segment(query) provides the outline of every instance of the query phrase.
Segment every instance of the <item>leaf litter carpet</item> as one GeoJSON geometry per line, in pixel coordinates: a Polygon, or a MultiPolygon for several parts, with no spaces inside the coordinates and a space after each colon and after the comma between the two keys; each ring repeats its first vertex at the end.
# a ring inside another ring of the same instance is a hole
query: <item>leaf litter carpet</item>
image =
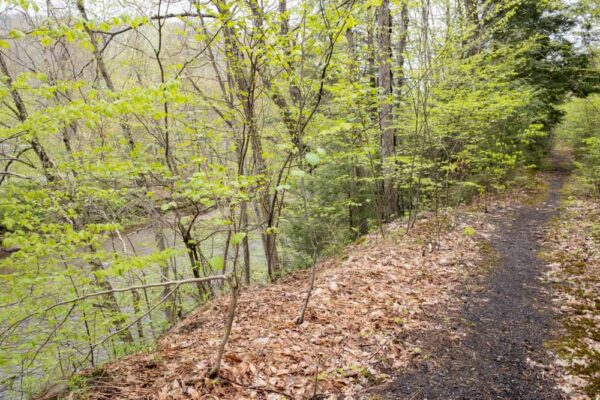
{"type": "MultiPolygon", "coordinates": [[[[146,353],[138,353],[105,365],[92,381],[83,397],[90,399],[306,399],[310,398],[331,399],[369,398],[368,388],[390,380],[400,371],[414,368],[423,356],[423,351],[411,338],[445,330],[439,316],[432,313],[456,304],[460,287],[480,274],[484,255],[480,246],[488,240],[494,228],[477,204],[471,207],[424,218],[406,236],[400,223],[387,225],[385,239],[376,234],[367,235],[362,242],[348,247],[343,257],[326,259],[318,264],[315,286],[304,324],[295,325],[308,285],[308,271],[294,273],[271,285],[249,287],[241,292],[231,336],[227,345],[219,379],[209,379],[207,375],[222,335],[229,298],[225,296],[211,301],[174,327],[158,342],[156,350],[146,353]],[[435,246],[436,220],[441,228],[439,244],[435,246]]],[[[500,199],[490,206],[509,209],[520,199],[514,194],[500,199]]],[[[460,333],[448,332],[450,336],[460,333]]]]}

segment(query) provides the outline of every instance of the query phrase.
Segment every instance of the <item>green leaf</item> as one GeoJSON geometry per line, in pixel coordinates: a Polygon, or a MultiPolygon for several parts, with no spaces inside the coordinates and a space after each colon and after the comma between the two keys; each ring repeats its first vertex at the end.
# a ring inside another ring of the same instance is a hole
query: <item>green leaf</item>
{"type": "Polygon", "coordinates": [[[10,230],[14,227],[15,223],[15,222],[12,218],[6,217],[5,216],[3,223],[3,224],[6,228],[6,229],[10,230]]]}
{"type": "Polygon", "coordinates": [[[160,208],[162,211],[166,211],[170,209],[175,208],[177,207],[177,203],[174,201],[167,203],[160,206],[160,208]]]}
{"type": "Polygon", "coordinates": [[[223,257],[219,256],[215,256],[210,259],[209,258],[209,263],[213,269],[220,270],[222,270],[224,266],[224,261],[223,257]]]}
{"type": "Polygon", "coordinates": [[[9,33],[9,37],[13,39],[18,39],[24,37],[25,35],[24,33],[18,30],[11,30],[9,33]]]}
{"type": "Polygon", "coordinates": [[[238,232],[233,235],[231,241],[232,245],[239,245],[246,236],[246,233],[244,232],[238,232]]]}
{"type": "Polygon", "coordinates": [[[293,169],[290,174],[292,176],[297,178],[301,178],[307,175],[308,174],[304,171],[299,169],[293,169]]]}
{"type": "Polygon", "coordinates": [[[318,154],[311,152],[310,152],[305,155],[305,159],[309,165],[310,164],[311,166],[315,166],[319,164],[320,160],[320,158],[318,154]]]}

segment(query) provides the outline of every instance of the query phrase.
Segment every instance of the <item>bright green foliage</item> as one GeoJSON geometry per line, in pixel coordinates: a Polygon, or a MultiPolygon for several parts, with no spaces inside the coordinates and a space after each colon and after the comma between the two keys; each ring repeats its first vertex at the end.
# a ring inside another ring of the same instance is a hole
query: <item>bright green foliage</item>
{"type": "Polygon", "coordinates": [[[565,114],[565,119],[557,129],[557,135],[559,139],[574,149],[573,153],[575,164],[581,183],[589,194],[596,196],[600,196],[600,97],[596,94],[583,99],[573,99],[563,107],[565,114]]]}
{"type": "MultiPolygon", "coordinates": [[[[229,289],[221,283],[180,286],[164,283],[225,273],[244,283],[274,279],[337,249],[395,217],[403,218],[408,230],[419,212],[454,205],[503,188],[517,167],[536,166],[547,152],[562,113],[556,107],[569,95],[585,95],[597,89],[591,44],[570,40],[584,16],[598,15],[591,2],[523,1],[472,2],[480,5],[478,14],[466,15],[463,0],[397,1],[386,10],[382,1],[346,1],[256,2],[240,1],[190,2],[167,8],[167,2],[65,1],[66,7],[48,2],[17,0],[0,4],[0,83],[0,326],[0,397],[5,387],[34,390],[46,380],[69,376],[74,370],[90,367],[147,344],[199,303],[229,289]],[[380,21],[388,10],[392,21],[388,50],[380,21]],[[69,304],[68,300],[98,292],[106,293],[69,304]],[[131,286],[135,289],[110,293],[114,289],[131,286]],[[391,87],[381,86],[388,77],[391,87]]],[[[599,145],[595,96],[568,104],[563,136],[571,137],[583,177],[598,188],[599,145]],[[580,113],[591,116],[584,125],[580,113]]]]}

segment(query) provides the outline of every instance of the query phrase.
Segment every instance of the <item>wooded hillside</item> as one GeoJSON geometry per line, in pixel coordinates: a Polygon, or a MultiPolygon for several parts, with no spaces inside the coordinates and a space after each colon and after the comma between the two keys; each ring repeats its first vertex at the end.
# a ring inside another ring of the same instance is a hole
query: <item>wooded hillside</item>
{"type": "Polygon", "coordinates": [[[598,3],[592,0],[305,0],[301,1],[213,0],[0,0],[0,396],[29,396],[47,384],[140,349],[149,348],[168,329],[205,301],[225,295],[229,302],[219,349],[209,367],[216,377],[241,292],[251,285],[273,282],[298,269],[311,268],[295,322],[302,325],[311,298],[317,261],[372,232],[386,233],[386,224],[395,221],[405,234],[424,212],[436,225],[423,249],[434,252],[440,245],[442,211],[502,191],[519,172],[542,169],[564,115],[569,115],[558,136],[573,144],[582,182],[597,194],[600,190],[600,149],[598,99],[598,3]],[[586,111],[586,127],[575,114],[586,111]]]}

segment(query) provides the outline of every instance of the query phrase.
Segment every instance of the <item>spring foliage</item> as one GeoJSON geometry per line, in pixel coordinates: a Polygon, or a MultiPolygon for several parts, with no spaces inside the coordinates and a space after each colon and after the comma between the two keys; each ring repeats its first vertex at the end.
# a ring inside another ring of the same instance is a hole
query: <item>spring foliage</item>
{"type": "MultiPolygon", "coordinates": [[[[590,50],[571,38],[582,11],[559,1],[459,1],[449,0],[255,2],[238,0],[183,3],[172,1],[114,2],[71,0],[55,6],[50,2],[4,0],[0,6],[0,235],[4,251],[0,266],[0,390],[32,391],[43,382],[37,378],[56,379],[151,343],[163,330],[199,303],[228,289],[225,285],[203,283],[170,291],[169,286],[144,288],[145,284],[227,273],[242,282],[273,280],[396,218],[405,218],[408,229],[420,211],[456,205],[480,194],[502,189],[516,168],[536,166],[547,151],[562,111],[557,107],[569,94],[583,96],[595,90],[590,50]],[[101,291],[107,295],[58,306],[63,301],[101,291]],[[135,285],[142,288],[113,294],[112,289],[135,285]]],[[[595,127],[577,126],[576,145],[592,184],[598,185],[599,145],[595,127]]]]}

